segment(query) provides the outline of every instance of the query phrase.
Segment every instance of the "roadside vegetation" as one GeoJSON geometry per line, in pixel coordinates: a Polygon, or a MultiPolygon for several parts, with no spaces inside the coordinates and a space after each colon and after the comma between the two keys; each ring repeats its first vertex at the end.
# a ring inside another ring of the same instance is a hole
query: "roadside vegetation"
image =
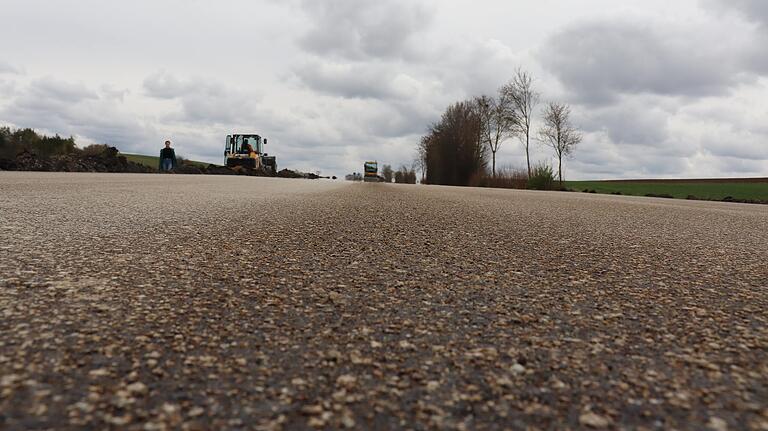
{"type": "Polygon", "coordinates": [[[736,180],[693,180],[673,181],[657,180],[635,181],[570,181],[565,184],[568,189],[581,192],[608,194],[614,194],[685,199],[753,202],[768,203],[768,179],[738,179],[736,180]]]}
{"type": "MultiPolygon", "coordinates": [[[[550,190],[563,187],[562,165],[573,153],[581,140],[581,135],[571,121],[571,109],[566,103],[550,102],[544,107],[541,119],[537,117],[540,95],[534,87],[534,77],[529,73],[519,68],[510,80],[493,95],[481,95],[449,105],[438,121],[429,126],[427,134],[421,138],[417,146],[417,155],[411,167],[402,166],[396,173],[389,164],[382,167],[381,178],[384,182],[416,183],[420,172],[420,182],[424,184],[524,189],[531,188],[550,190]],[[527,155],[525,169],[505,167],[498,168],[497,154],[502,146],[509,145],[510,141],[519,143],[527,155]],[[553,174],[553,168],[541,161],[530,160],[531,147],[534,143],[551,148],[557,161],[557,185],[553,174]]],[[[349,181],[361,181],[361,175],[354,173],[346,176],[349,181]]]]}
{"type": "Polygon", "coordinates": [[[18,154],[26,151],[44,157],[49,157],[76,153],[80,151],[76,146],[74,137],[63,138],[58,135],[51,137],[38,134],[33,130],[28,128],[14,130],[8,127],[0,127],[0,158],[5,159],[10,159],[15,158],[18,154]]]}
{"type": "Polygon", "coordinates": [[[448,107],[439,121],[429,127],[427,135],[423,136],[418,145],[415,165],[422,171],[422,183],[445,185],[514,188],[530,188],[550,190],[563,187],[562,165],[572,155],[582,139],[581,134],[571,121],[571,109],[566,103],[550,102],[544,107],[541,119],[536,116],[537,108],[540,103],[540,94],[535,90],[533,77],[526,71],[518,70],[509,82],[501,87],[495,95],[481,95],[468,100],[457,102],[448,107]],[[524,149],[526,156],[526,166],[524,170],[514,169],[497,169],[497,151],[511,141],[517,141],[524,149]],[[555,184],[553,168],[540,161],[531,160],[530,149],[534,142],[551,148],[558,163],[555,184]]]}

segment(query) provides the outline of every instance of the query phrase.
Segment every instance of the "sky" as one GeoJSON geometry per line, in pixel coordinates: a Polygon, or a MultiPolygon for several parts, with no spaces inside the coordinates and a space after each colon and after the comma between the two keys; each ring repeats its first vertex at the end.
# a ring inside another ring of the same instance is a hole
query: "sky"
{"type": "MultiPolygon", "coordinates": [[[[222,164],[225,135],[233,133],[257,133],[269,139],[267,151],[278,158],[278,166],[338,176],[361,170],[365,159],[398,166],[412,164],[419,139],[451,103],[483,94],[493,95],[520,68],[532,73],[542,100],[569,103],[575,124],[585,137],[565,167],[565,177],[576,179],[768,176],[768,3],[764,0],[472,0],[134,0],[130,2],[97,0],[0,0],[0,125],[34,128],[42,132],[76,137],[79,146],[105,142],[127,153],[155,154],[168,138],[183,157],[222,164]]],[[[499,166],[522,167],[525,163],[523,146],[515,139],[504,142],[497,156],[499,166]]],[[[535,143],[532,160],[553,163],[552,151],[535,143]]],[[[541,125],[540,114],[534,119],[534,128],[541,125]]]]}

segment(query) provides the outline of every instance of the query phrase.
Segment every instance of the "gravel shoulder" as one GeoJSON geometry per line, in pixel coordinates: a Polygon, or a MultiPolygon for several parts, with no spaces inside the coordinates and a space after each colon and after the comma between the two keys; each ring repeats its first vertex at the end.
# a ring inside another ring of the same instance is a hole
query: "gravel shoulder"
{"type": "Polygon", "coordinates": [[[56,428],[197,429],[566,429],[768,429],[768,206],[577,194],[332,182],[241,177],[0,172],[0,429],[56,428]]]}

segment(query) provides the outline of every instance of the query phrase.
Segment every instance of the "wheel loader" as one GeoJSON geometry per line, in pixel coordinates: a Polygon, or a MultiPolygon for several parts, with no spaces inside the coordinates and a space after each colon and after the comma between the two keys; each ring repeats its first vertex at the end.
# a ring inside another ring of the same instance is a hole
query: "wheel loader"
{"type": "Polygon", "coordinates": [[[231,168],[239,166],[255,170],[262,169],[273,174],[277,174],[276,156],[270,156],[264,152],[264,146],[267,145],[267,140],[256,134],[234,134],[226,136],[225,150],[224,154],[225,158],[225,165],[231,168]]]}
{"type": "Polygon", "coordinates": [[[379,182],[380,180],[378,173],[378,165],[376,161],[368,161],[364,163],[364,182],[379,182]]]}

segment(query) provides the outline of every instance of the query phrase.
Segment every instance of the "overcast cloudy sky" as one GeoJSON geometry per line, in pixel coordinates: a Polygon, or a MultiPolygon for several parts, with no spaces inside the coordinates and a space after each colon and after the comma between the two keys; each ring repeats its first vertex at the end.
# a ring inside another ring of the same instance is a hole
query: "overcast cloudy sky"
{"type": "MultiPolygon", "coordinates": [[[[336,174],[358,171],[365,158],[395,165],[412,161],[418,139],[450,103],[478,94],[495,92],[519,66],[532,72],[544,99],[572,103],[575,121],[586,137],[565,171],[570,178],[768,176],[768,1],[764,0],[347,0],[0,0],[0,124],[76,136],[81,145],[93,142],[113,144],[125,152],[156,153],[166,138],[174,140],[178,152],[186,157],[220,163],[226,133],[255,132],[270,138],[269,152],[278,156],[279,166],[336,174]]],[[[500,152],[499,164],[523,166],[521,145],[509,140],[500,152]]],[[[545,161],[550,153],[540,148],[533,157],[545,161]]]]}

